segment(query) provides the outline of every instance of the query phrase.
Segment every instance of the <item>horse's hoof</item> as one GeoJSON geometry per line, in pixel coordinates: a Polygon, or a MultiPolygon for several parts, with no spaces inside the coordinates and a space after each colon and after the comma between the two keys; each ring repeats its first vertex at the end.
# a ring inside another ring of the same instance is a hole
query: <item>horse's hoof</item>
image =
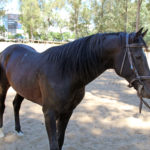
{"type": "Polygon", "coordinates": [[[20,137],[24,136],[23,132],[21,131],[17,132],[19,131],[15,131],[16,135],[20,137]]]}
{"type": "Polygon", "coordinates": [[[0,138],[3,138],[4,136],[4,134],[1,127],[0,130],[0,138]]]}

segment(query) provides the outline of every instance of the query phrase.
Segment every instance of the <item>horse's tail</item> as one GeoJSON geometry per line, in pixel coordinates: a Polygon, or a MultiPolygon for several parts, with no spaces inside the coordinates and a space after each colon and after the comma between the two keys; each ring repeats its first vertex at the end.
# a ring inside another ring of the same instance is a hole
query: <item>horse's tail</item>
{"type": "Polygon", "coordinates": [[[0,52],[0,84],[3,82],[5,73],[4,72],[3,65],[3,61],[2,52],[0,52]]]}
{"type": "Polygon", "coordinates": [[[1,56],[2,56],[2,52],[0,52],[0,78],[1,80],[1,67],[2,69],[1,65],[1,61],[2,57],[1,56]]]}
{"type": "Polygon", "coordinates": [[[2,56],[2,52],[0,52],[0,70],[1,72],[1,61],[2,57],[1,56],[2,56]]]}
{"type": "Polygon", "coordinates": [[[0,51],[0,61],[1,59],[2,51],[1,53],[0,51]]]}
{"type": "Polygon", "coordinates": [[[2,129],[3,125],[3,115],[5,108],[5,100],[8,87],[6,90],[7,85],[6,87],[6,84],[7,82],[5,81],[7,81],[5,76],[3,75],[5,74],[2,66],[2,52],[0,52],[0,116],[1,114],[0,123],[0,138],[4,137],[4,134],[2,129]]]}

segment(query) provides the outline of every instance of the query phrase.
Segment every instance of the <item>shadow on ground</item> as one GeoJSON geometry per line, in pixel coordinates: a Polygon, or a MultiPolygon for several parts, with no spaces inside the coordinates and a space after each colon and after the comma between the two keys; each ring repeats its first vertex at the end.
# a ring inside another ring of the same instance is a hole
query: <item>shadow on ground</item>
{"type": "MultiPolygon", "coordinates": [[[[101,76],[87,86],[86,90],[86,94],[84,99],[74,112],[69,123],[66,133],[66,136],[64,145],[63,150],[129,150],[149,150],[149,146],[150,136],[149,132],[150,130],[150,114],[146,108],[143,109],[143,112],[140,116],[138,113],[138,105],[139,101],[134,90],[127,87],[127,82],[119,77],[111,70],[109,70],[101,76]]],[[[28,101],[24,101],[21,110],[21,119],[22,129],[25,135],[21,138],[16,137],[13,132],[14,126],[12,106],[12,101],[14,94],[8,94],[6,106],[7,106],[4,118],[4,130],[6,137],[0,140],[0,150],[42,150],[48,150],[48,141],[47,136],[44,125],[44,121],[42,112],[41,107],[35,104],[28,101]]]]}

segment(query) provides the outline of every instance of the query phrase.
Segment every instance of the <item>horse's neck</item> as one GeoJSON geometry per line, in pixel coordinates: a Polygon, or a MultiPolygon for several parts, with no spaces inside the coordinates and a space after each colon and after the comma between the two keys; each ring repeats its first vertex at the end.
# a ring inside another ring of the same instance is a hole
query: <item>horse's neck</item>
{"type": "MultiPolygon", "coordinates": [[[[83,83],[83,84],[87,85],[88,83],[92,81],[108,69],[112,69],[113,67],[113,59],[111,59],[111,58],[108,51],[105,51],[104,53],[104,50],[102,55],[100,59],[99,60],[94,63],[96,64],[92,63],[94,64],[90,66],[89,64],[88,68],[89,66],[87,73],[85,70],[84,74],[83,74],[79,72],[79,76],[78,77],[81,83],[82,81],[83,83]]],[[[85,60],[85,65],[88,65],[89,61],[90,60],[85,60]]],[[[88,58],[92,61],[93,58],[88,58]]]]}

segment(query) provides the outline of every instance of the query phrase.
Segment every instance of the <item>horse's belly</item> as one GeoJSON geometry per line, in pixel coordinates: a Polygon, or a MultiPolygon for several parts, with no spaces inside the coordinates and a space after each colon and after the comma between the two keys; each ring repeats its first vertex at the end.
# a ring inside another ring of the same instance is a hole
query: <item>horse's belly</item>
{"type": "Polygon", "coordinates": [[[25,86],[23,85],[19,86],[13,83],[10,83],[13,89],[19,94],[25,98],[34,102],[38,104],[42,105],[42,101],[40,89],[38,87],[31,85],[25,86]]]}
{"type": "Polygon", "coordinates": [[[31,87],[27,86],[23,86],[20,88],[19,88],[14,85],[11,86],[16,90],[17,94],[18,93],[25,98],[39,104],[42,104],[41,98],[41,94],[40,90],[36,87],[32,86],[31,87]]]}
{"type": "Polygon", "coordinates": [[[41,105],[42,105],[41,93],[38,81],[37,76],[35,72],[36,71],[28,70],[27,72],[20,69],[20,72],[18,72],[14,67],[14,70],[9,71],[9,70],[8,68],[6,75],[7,73],[7,77],[10,84],[17,93],[18,93],[25,98],[41,105]]]}

